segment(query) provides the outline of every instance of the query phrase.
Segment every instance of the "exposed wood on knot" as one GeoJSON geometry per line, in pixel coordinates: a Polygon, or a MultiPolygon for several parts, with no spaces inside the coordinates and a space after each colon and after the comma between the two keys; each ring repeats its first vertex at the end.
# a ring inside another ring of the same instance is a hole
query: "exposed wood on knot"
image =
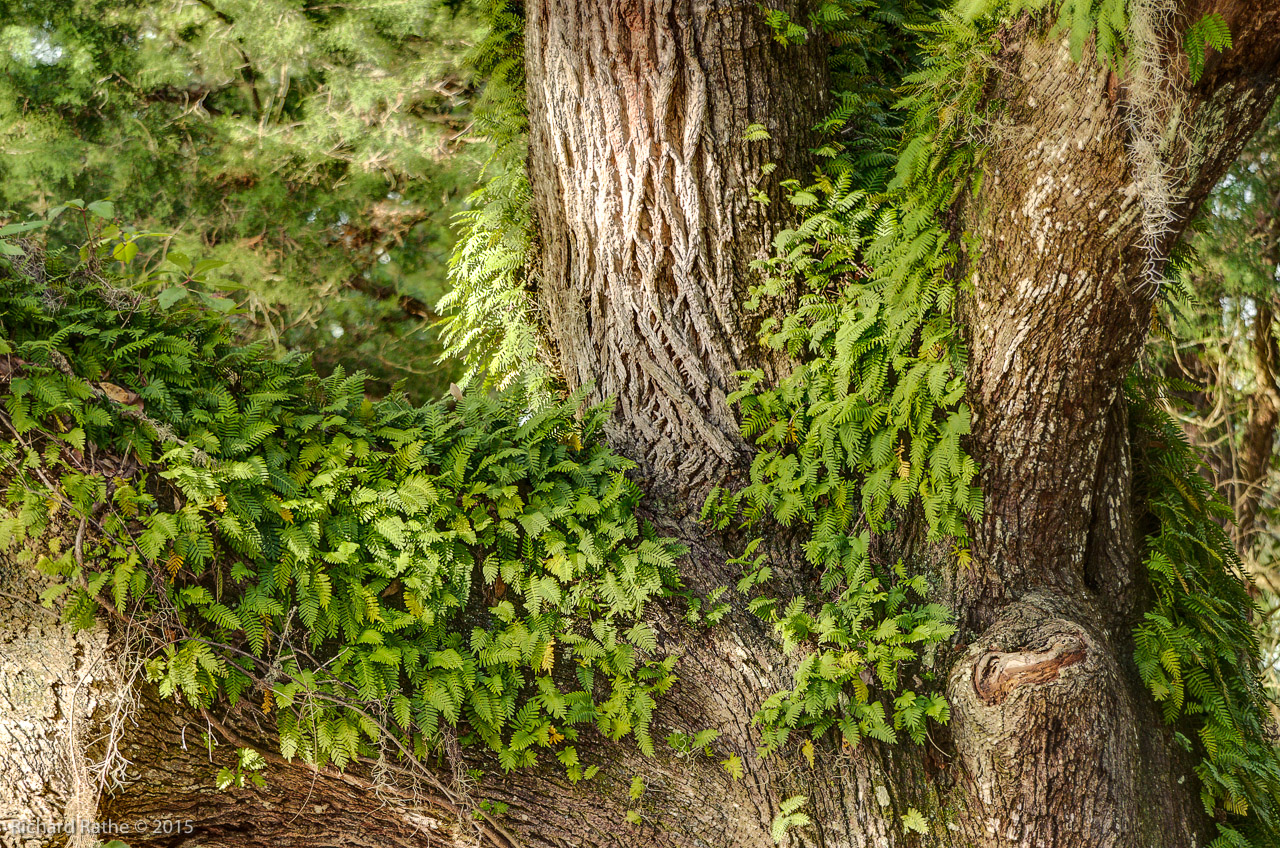
{"type": "Polygon", "coordinates": [[[1087,652],[1083,642],[1078,636],[1068,636],[1062,641],[1055,642],[1049,649],[1040,651],[1028,650],[1006,653],[992,651],[984,654],[975,662],[973,679],[975,690],[981,700],[988,705],[1001,704],[1014,688],[1044,683],[1057,679],[1062,669],[1078,663],[1084,659],[1087,652]]]}

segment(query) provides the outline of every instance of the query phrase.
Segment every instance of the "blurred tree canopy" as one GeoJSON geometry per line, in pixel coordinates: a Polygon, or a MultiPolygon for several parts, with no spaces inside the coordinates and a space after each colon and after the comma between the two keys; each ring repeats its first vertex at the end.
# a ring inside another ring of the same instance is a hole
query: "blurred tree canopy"
{"type": "MultiPolygon", "coordinates": [[[[143,261],[155,264],[171,252],[227,263],[211,274],[246,286],[246,329],[289,347],[311,350],[322,372],[339,363],[371,373],[378,391],[403,378],[413,396],[438,396],[453,376],[452,364],[440,364],[432,307],[447,289],[447,261],[453,242],[451,220],[479,177],[488,146],[469,131],[469,108],[477,82],[465,59],[485,29],[477,10],[458,0],[386,0],[352,3],[293,0],[0,0],[0,207],[24,218],[70,198],[111,198],[120,219],[167,237],[143,241],[143,261]]],[[[65,232],[66,243],[82,241],[84,234],[65,232]]]]}
{"type": "Polygon", "coordinates": [[[1229,530],[1242,558],[1254,575],[1263,612],[1262,637],[1271,661],[1266,670],[1274,691],[1280,692],[1280,509],[1280,465],[1276,453],[1280,405],[1280,110],[1273,113],[1215,190],[1189,243],[1194,254],[1181,273],[1184,289],[1168,301],[1160,320],[1165,333],[1153,350],[1155,367],[1171,380],[1173,405],[1191,442],[1203,451],[1206,472],[1233,508],[1236,523],[1229,530]]]}

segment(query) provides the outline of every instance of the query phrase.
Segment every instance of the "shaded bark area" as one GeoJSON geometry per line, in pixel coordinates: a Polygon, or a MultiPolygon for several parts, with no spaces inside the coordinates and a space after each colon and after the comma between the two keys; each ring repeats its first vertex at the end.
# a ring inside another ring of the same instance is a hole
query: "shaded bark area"
{"type": "MultiPolygon", "coordinates": [[[[757,319],[742,308],[752,276],[749,262],[764,255],[787,205],[777,189],[780,178],[807,173],[814,124],[827,98],[826,50],[822,38],[791,48],[777,44],[757,4],[736,0],[541,0],[528,3],[526,44],[530,138],[529,168],[541,253],[538,263],[538,296],[561,371],[571,388],[592,383],[596,399],[616,398],[617,412],[611,438],[615,447],[638,462],[653,494],[678,498],[722,482],[746,462],[747,450],[725,397],[736,387],[735,371],[762,367],[774,374],[781,363],[758,349],[757,319]],[[742,140],[751,124],[762,125],[773,137],[767,144],[742,140]],[[768,207],[749,198],[756,187],[772,195],[768,207]],[[761,174],[762,164],[778,164],[772,176],[761,174]]],[[[805,20],[808,3],[792,4],[795,19],[805,20]]]]}
{"type": "Polygon", "coordinates": [[[1061,44],[1029,41],[1003,57],[1014,63],[1012,85],[1023,90],[1002,92],[1009,103],[1010,136],[1021,135],[1035,142],[994,146],[990,187],[982,199],[977,230],[985,247],[972,272],[973,293],[964,307],[972,359],[968,377],[975,418],[972,448],[982,467],[987,510],[975,538],[984,579],[972,583],[966,612],[976,629],[991,621],[995,603],[1011,593],[1033,589],[1077,593],[1084,589],[1083,568],[1095,474],[1107,415],[1122,378],[1139,354],[1155,290],[1141,285],[1142,252],[1138,244],[1143,214],[1128,159],[1118,106],[1107,96],[1108,74],[1092,63],[1078,64],[1065,55],[1061,44]]]}
{"type": "Polygon", "coordinates": [[[189,710],[158,698],[150,688],[144,689],[123,752],[132,762],[124,783],[106,794],[99,812],[102,820],[126,824],[148,823],[146,833],[122,838],[132,846],[210,846],[251,846],[255,848],[288,844],[358,848],[468,845],[480,840],[495,846],[512,845],[499,829],[469,819],[470,810],[458,806],[456,794],[447,798],[430,786],[378,772],[376,763],[360,762],[340,772],[332,768],[316,769],[271,753],[278,747],[274,726],[250,720],[241,712],[221,716],[189,710]],[[261,790],[251,784],[219,791],[214,780],[220,768],[235,768],[237,747],[250,747],[264,755],[268,765],[258,773],[267,783],[261,790]]]}
{"type": "Polygon", "coordinates": [[[1132,161],[1134,110],[1164,109],[1172,137],[1162,154],[1160,182],[1167,184],[1167,221],[1156,250],[1167,249],[1263,118],[1275,96],[1280,10],[1248,11],[1232,2],[1184,9],[1173,3],[1147,3],[1173,9],[1153,48],[1159,62],[1186,64],[1179,47],[1183,25],[1213,10],[1224,14],[1236,34],[1236,49],[1211,57],[1200,85],[1185,91],[1185,80],[1164,81],[1171,91],[1139,92],[1093,62],[1074,63],[1061,44],[1024,38],[1001,55],[1006,68],[994,96],[1008,104],[1007,125],[992,146],[987,187],[973,216],[983,249],[972,270],[973,293],[964,308],[972,355],[969,379],[975,414],[974,452],[983,465],[989,509],[977,533],[989,579],[972,589],[976,621],[991,611],[980,602],[1032,588],[1072,591],[1081,588],[1094,482],[1107,416],[1123,377],[1137,360],[1149,326],[1158,286],[1145,276],[1144,227],[1152,225],[1143,194],[1156,180],[1132,161]]]}

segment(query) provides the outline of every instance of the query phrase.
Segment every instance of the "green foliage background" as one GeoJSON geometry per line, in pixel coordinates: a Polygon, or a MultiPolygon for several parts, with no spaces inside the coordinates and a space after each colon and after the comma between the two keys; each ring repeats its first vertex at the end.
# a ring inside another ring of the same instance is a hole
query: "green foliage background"
{"type": "Polygon", "coordinates": [[[1276,350],[1280,343],[1280,190],[1280,113],[1274,111],[1211,197],[1190,242],[1198,258],[1177,277],[1180,288],[1161,313],[1159,332],[1150,350],[1152,366],[1171,382],[1170,409],[1206,460],[1204,472],[1241,522],[1229,528],[1232,540],[1259,589],[1265,658],[1264,668],[1271,690],[1280,692],[1280,503],[1280,445],[1270,411],[1280,408],[1276,350]],[[1270,454],[1259,468],[1244,468],[1243,443],[1256,435],[1270,454]]]}
{"type": "MultiPolygon", "coordinates": [[[[372,389],[384,393],[400,378],[415,398],[439,397],[455,373],[452,363],[440,364],[434,305],[447,290],[446,264],[454,239],[451,220],[473,188],[490,144],[472,129],[470,108],[483,83],[466,59],[486,30],[475,4],[446,0],[337,4],[292,0],[149,0],[135,4],[95,0],[4,0],[0,8],[0,209],[39,214],[68,198],[112,198],[124,221],[169,238],[144,244],[142,260],[156,266],[169,251],[226,263],[210,277],[247,285],[246,312],[239,319],[247,332],[288,348],[310,350],[322,371],[342,364],[369,372],[372,389]]],[[[57,243],[80,244],[86,234],[55,226],[57,243]]]]}

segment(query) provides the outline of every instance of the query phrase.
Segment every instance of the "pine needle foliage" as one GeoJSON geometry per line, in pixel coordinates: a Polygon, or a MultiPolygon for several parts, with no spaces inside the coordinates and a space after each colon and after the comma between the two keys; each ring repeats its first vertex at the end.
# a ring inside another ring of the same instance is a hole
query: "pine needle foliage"
{"type": "Polygon", "coordinates": [[[218,698],[259,701],[276,715],[283,755],[342,766],[392,743],[399,752],[427,757],[447,736],[492,749],[503,769],[532,765],[542,751],[556,756],[573,780],[591,775],[573,746],[583,726],[653,751],[649,730],[655,698],[672,685],[674,657],[660,656],[646,612],[651,601],[674,587],[677,546],[656,536],[634,515],[639,489],[624,475],[631,465],[597,441],[607,408],[585,408],[579,395],[530,415],[521,397],[470,393],[452,409],[440,403],[414,407],[401,395],[369,401],[361,375],[318,377],[302,356],[271,357],[258,346],[235,343],[222,312],[191,301],[164,308],[143,288],[127,289],[102,270],[104,246],[90,246],[85,259],[44,253],[36,242],[8,240],[0,276],[0,346],[5,517],[0,518],[0,548],[40,553],[39,567],[53,579],[45,600],[60,602],[69,622],[85,627],[101,615],[142,623],[154,638],[145,668],[162,693],[203,708],[218,698]]]}
{"type": "MultiPolygon", "coordinates": [[[[145,244],[138,261],[158,265],[176,252],[224,263],[211,277],[248,287],[247,309],[238,318],[247,331],[295,350],[310,350],[321,373],[340,363],[370,371],[370,389],[384,392],[401,377],[410,396],[425,399],[446,391],[457,363],[435,363],[442,344],[426,320],[432,303],[448,290],[445,261],[456,241],[449,221],[476,186],[479,168],[491,150],[469,133],[472,99],[483,81],[463,60],[485,28],[472,0],[395,0],[391,2],[332,3],[315,0],[129,0],[5,0],[0,58],[0,208],[41,215],[61,197],[110,195],[120,213],[138,226],[172,235],[145,244]]],[[[77,246],[85,235],[57,221],[52,239],[77,246]]]]}

